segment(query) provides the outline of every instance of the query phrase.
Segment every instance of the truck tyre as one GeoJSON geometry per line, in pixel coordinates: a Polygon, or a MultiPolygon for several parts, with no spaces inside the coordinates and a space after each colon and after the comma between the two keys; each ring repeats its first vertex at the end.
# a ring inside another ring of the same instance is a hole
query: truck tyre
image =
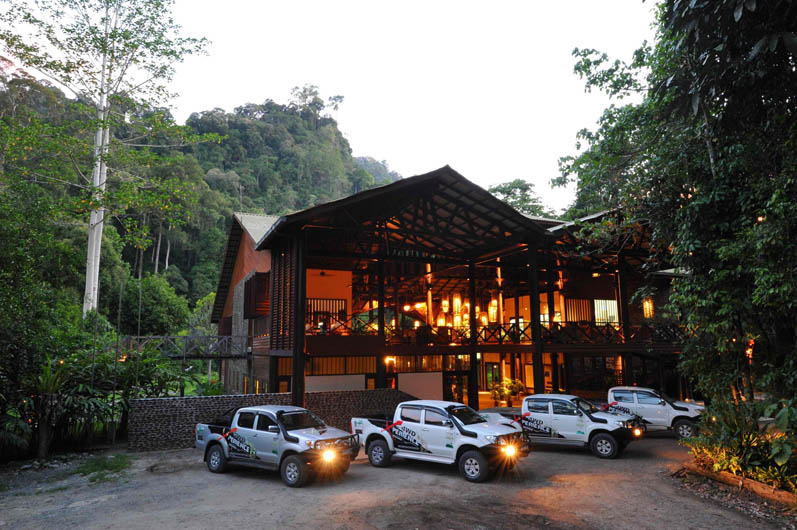
{"type": "Polygon", "coordinates": [[[299,456],[294,454],[287,457],[282,461],[281,468],[281,476],[285,484],[290,487],[300,487],[306,484],[310,478],[311,472],[307,465],[299,456]]]}
{"type": "Polygon", "coordinates": [[[337,470],[339,475],[343,475],[344,474],[349,470],[351,461],[348,457],[342,457],[342,461],[339,465],[337,470]]]}
{"type": "Polygon", "coordinates": [[[692,421],[684,419],[682,419],[675,422],[674,426],[674,430],[676,435],[679,439],[688,438],[696,435],[697,433],[696,425],[692,421]]]}
{"type": "Polygon", "coordinates": [[[463,453],[459,460],[459,466],[460,472],[465,479],[472,482],[484,482],[488,478],[490,473],[488,461],[481,452],[474,450],[470,450],[463,453]]]}
{"type": "Polygon", "coordinates": [[[209,449],[207,456],[207,466],[210,471],[214,473],[222,473],[226,471],[227,467],[227,461],[222,448],[220,445],[216,444],[209,449]]]}
{"type": "Polygon", "coordinates": [[[595,435],[590,442],[590,447],[593,454],[599,458],[612,459],[618,457],[620,452],[618,441],[613,436],[607,433],[600,433],[595,435]]]}
{"type": "Polygon", "coordinates": [[[391,461],[391,454],[387,443],[381,439],[377,439],[370,443],[367,450],[369,461],[374,467],[386,467],[390,465],[391,461]]]}

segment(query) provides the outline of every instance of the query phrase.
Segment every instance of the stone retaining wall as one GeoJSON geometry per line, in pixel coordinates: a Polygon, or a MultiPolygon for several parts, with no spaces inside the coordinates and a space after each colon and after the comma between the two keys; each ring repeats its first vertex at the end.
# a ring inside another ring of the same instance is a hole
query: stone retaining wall
{"type": "MultiPolygon", "coordinates": [[[[192,447],[194,434],[193,430],[196,424],[209,422],[231,408],[258,405],[291,405],[291,393],[259,394],[135,399],[131,403],[128,426],[129,449],[135,451],[159,450],[192,447]]],[[[350,417],[389,413],[401,402],[415,398],[400,391],[389,389],[316,392],[305,394],[305,406],[317,414],[328,424],[349,431],[350,417]]]]}

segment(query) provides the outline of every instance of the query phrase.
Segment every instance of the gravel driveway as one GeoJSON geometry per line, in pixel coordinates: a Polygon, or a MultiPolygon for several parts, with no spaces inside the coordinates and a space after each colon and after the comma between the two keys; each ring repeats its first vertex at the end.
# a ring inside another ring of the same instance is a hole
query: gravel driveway
{"type": "Polygon", "coordinates": [[[240,468],[219,476],[208,472],[199,455],[190,450],[136,454],[132,467],[117,478],[97,484],[75,475],[64,479],[64,471],[4,471],[0,480],[10,487],[0,494],[0,527],[18,530],[47,528],[124,529],[188,529],[341,528],[456,528],[501,529],[528,528],[731,529],[770,528],[767,523],[686,492],[670,475],[688,455],[672,438],[651,438],[631,444],[621,459],[609,461],[596,459],[583,449],[536,450],[507,476],[481,485],[465,482],[453,467],[397,460],[389,469],[372,468],[362,454],[340,481],[319,481],[301,490],[284,487],[278,474],[240,468]]]}

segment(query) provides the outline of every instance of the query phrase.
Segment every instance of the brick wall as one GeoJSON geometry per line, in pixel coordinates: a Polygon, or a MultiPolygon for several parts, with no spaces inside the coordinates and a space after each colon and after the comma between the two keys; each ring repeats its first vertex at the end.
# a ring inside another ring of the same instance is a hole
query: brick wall
{"type": "MultiPolygon", "coordinates": [[[[209,422],[231,408],[258,405],[290,405],[291,393],[258,394],[137,399],[132,400],[128,425],[129,449],[135,451],[170,449],[191,447],[193,443],[193,430],[196,424],[209,422]]],[[[392,413],[398,403],[415,398],[400,391],[389,389],[339,391],[307,393],[305,397],[306,407],[314,412],[330,425],[348,431],[351,417],[377,414],[392,413]]]]}

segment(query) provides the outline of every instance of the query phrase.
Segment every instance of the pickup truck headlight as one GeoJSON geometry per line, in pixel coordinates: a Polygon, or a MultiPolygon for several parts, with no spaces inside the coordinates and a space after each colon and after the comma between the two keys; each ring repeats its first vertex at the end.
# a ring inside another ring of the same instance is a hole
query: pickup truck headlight
{"type": "Polygon", "coordinates": [[[494,435],[485,435],[485,440],[489,443],[496,443],[496,441],[498,437],[494,435]]]}

